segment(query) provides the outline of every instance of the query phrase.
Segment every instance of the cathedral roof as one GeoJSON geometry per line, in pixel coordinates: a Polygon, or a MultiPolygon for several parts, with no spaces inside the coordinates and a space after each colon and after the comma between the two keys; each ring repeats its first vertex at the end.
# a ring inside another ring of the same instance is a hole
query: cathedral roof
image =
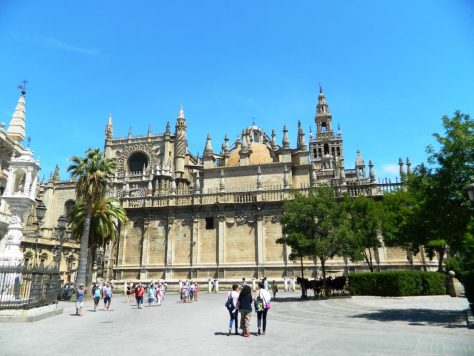
{"type": "MultiPolygon", "coordinates": [[[[273,163],[273,159],[271,155],[270,150],[265,144],[261,143],[255,143],[255,142],[250,145],[251,154],[250,157],[250,164],[253,165],[271,163],[273,163]]],[[[240,147],[238,147],[232,151],[228,160],[226,166],[239,166],[240,160],[240,147]]]]}

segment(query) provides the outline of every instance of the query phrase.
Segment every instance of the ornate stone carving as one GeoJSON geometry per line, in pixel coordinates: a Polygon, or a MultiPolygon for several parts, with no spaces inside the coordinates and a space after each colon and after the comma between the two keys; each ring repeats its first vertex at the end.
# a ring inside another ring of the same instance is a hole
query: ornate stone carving
{"type": "Polygon", "coordinates": [[[239,225],[243,224],[247,222],[247,217],[248,219],[247,215],[236,215],[234,219],[235,219],[235,222],[239,225]]]}

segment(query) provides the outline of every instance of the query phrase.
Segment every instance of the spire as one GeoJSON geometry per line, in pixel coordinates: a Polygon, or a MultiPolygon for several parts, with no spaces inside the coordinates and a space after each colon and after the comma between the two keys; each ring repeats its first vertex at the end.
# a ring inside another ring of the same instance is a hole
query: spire
{"type": "Polygon", "coordinates": [[[132,127],[129,127],[128,136],[129,139],[133,138],[132,137],[132,127]]]}
{"type": "Polygon", "coordinates": [[[290,144],[287,133],[288,133],[287,127],[288,126],[284,125],[283,132],[283,138],[282,143],[283,149],[290,149],[290,144]]]}
{"type": "Polygon", "coordinates": [[[372,160],[369,160],[369,175],[370,181],[371,183],[375,183],[376,182],[376,178],[375,173],[373,168],[374,166],[372,160]]]}
{"type": "Polygon", "coordinates": [[[199,171],[196,172],[194,187],[194,192],[197,194],[201,192],[200,178],[199,171]]]}
{"type": "Polygon", "coordinates": [[[399,171],[400,176],[402,179],[405,173],[404,172],[403,164],[404,165],[402,158],[399,158],[399,168],[400,166],[399,171]]]}
{"type": "Polygon", "coordinates": [[[338,124],[338,136],[341,137],[342,136],[342,132],[340,126],[340,124],[338,124]]]}
{"type": "Polygon", "coordinates": [[[410,159],[407,156],[406,161],[407,171],[407,175],[408,175],[412,174],[411,163],[410,159]]]}
{"type": "Polygon", "coordinates": [[[310,142],[313,138],[313,135],[311,126],[309,126],[309,134],[310,142]]]}
{"type": "Polygon", "coordinates": [[[170,122],[168,121],[166,125],[165,132],[165,136],[169,137],[170,133],[170,122]]]}
{"type": "Polygon", "coordinates": [[[56,164],[54,172],[50,180],[51,182],[55,183],[60,182],[60,170],[58,164],[56,164]]]}
{"type": "Polygon", "coordinates": [[[230,150],[229,143],[228,144],[229,140],[227,133],[226,133],[224,138],[223,153],[225,155],[229,155],[230,150]]]}
{"type": "Polygon", "coordinates": [[[23,83],[17,88],[21,89],[21,93],[19,98],[14,112],[11,119],[9,127],[7,131],[7,136],[12,140],[16,142],[21,142],[25,137],[26,116],[25,99],[26,89],[26,85],[27,81],[23,81],[23,83]]]}
{"type": "Polygon", "coordinates": [[[213,150],[211,140],[211,135],[208,133],[203,155],[206,156],[212,156],[213,154],[213,150]]]}
{"type": "Polygon", "coordinates": [[[301,121],[299,119],[298,124],[298,140],[297,138],[298,144],[298,149],[302,151],[306,151],[305,135],[301,125],[301,121]]]}
{"type": "Polygon", "coordinates": [[[152,128],[150,123],[148,126],[148,129],[147,134],[149,138],[152,134],[152,128]]]}
{"type": "Polygon", "coordinates": [[[105,132],[106,139],[112,139],[113,131],[112,117],[112,113],[110,113],[109,116],[108,120],[106,125],[105,132]]]}
{"type": "Polygon", "coordinates": [[[319,115],[325,115],[330,114],[329,109],[329,107],[324,94],[322,90],[322,88],[320,85],[320,92],[318,96],[318,102],[316,110],[318,116],[319,115]]]}
{"type": "Polygon", "coordinates": [[[278,146],[276,142],[276,134],[275,129],[272,129],[272,139],[271,143],[272,149],[273,151],[277,151],[278,150],[278,146]]]}
{"type": "Polygon", "coordinates": [[[247,133],[244,128],[242,131],[242,138],[241,153],[247,153],[249,148],[247,137],[247,133]]]}
{"type": "Polygon", "coordinates": [[[356,162],[356,166],[361,166],[365,165],[364,160],[363,161],[362,156],[360,151],[358,148],[357,153],[356,162]]]}
{"type": "Polygon", "coordinates": [[[176,118],[181,119],[185,120],[184,109],[182,104],[180,107],[180,109],[178,115],[179,116],[176,118]]]}

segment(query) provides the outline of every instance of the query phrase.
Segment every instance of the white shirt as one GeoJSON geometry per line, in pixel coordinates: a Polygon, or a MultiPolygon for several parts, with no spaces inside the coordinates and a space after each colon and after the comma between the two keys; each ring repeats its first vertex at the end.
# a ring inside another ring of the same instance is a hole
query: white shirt
{"type": "Polygon", "coordinates": [[[264,301],[264,303],[270,303],[271,297],[270,292],[264,289],[259,289],[259,292],[258,292],[260,296],[264,301]]]}

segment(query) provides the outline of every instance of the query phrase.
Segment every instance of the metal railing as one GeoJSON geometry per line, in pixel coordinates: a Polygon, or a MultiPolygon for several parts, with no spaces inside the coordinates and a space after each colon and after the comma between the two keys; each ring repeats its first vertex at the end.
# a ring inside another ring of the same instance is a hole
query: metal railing
{"type": "Polygon", "coordinates": [[[56,303],[57,301],[60,279],[58,269],[54,267],[49,268],[41,267],[17,266],[0,266],[0,309],[29,309],[56,303]]]}

